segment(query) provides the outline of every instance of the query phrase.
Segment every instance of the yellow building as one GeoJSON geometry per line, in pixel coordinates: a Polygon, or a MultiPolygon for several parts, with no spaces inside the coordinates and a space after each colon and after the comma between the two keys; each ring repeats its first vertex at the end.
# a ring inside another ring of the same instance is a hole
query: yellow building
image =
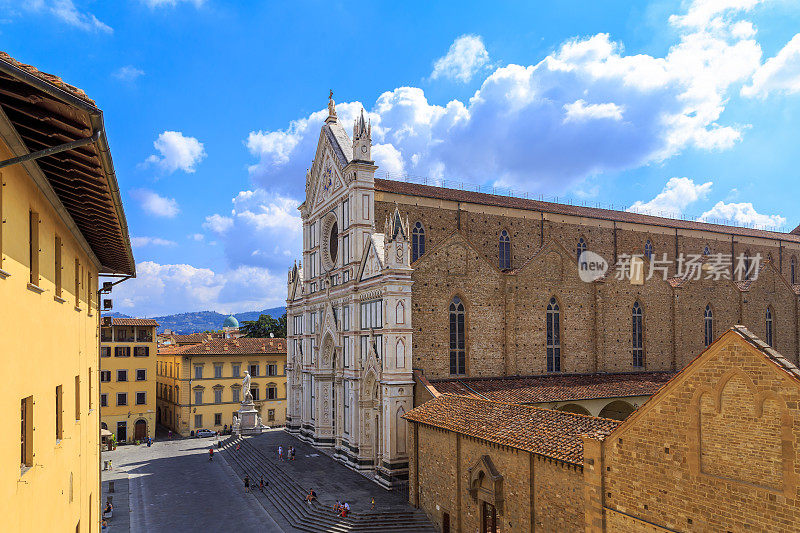
{"type": "Polygon", "coordinates": [[[135,275],[135,266],[100,109],[82,91],[0,53],[0,257],[0,374],[4,379],[0,397],[4,434],[0,444],[0,513],[3,531],[59,531],[98,532],[100,523],[99,376],[99,312],[98,274],[135,275]]]}
{"type": "Polygon", "coordinates": [[[121,318],[104,317],[101,327],[100,395],[101,427],[110,431],[116,436],[117,442],[126,442],[143,441],[148,437],[155,438],[156,412],[156,364],[157,354],[156,331],[158,323],[151,319],[121,318]]]}
{"type": "Polygon", "coordinates": [[[250,372],[252,397],[264,425],[275,427],[285,425],[286,397],[286,339],[272,338],[253,338],[221,339],[207,336],[200,344],[160,347],[158,355],[157,368],[157,418],[159,423],[183,436],[188,436],[199,429],[210,429],[218,432],[230,428],[243,400],[241,388],[245,371],[250,372]]]}

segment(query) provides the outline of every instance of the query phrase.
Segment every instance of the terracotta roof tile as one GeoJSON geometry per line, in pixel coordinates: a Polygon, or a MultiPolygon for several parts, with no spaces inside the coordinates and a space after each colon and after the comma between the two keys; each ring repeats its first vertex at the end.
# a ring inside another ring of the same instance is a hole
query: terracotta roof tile
{"type": "Polygon", "coordinates": [[[674,376],[674,372],[642,372],[634,373],[559,374],[518,377],[480,378],[431,380],[431,384],[442,394],[456,394],[497,401],[526,404],[548,402],[588,399],[652,395],[674,376]]]}
{"type": "Polygon", "coordinates": [[[159,326],[158,322],[152,319],[130,318],[104,317],[104,325],[123,326],[159,326]]]}
{"type": "Polygon", "coordinates": [[[730,226],[686,220],[681,220],[629,212],[563,204],[454,189],[375,178],[375,190],[378,191],[485,205],[540,211],[548,213],[568,215],[624,222],[648,224],[680,229],[712,231],[725,234],[777,239],[795,242],[800,242],[800,233],[789,233],[730,226]]]}
{"type": "Polygon", "coordinates": [[[174,351],[172,346],[158,352],[165,354],[177,353],[186,354],[218,355],[257,354],[261,353],[276,354],[286,354],[286,340],[283,338],[264,338],[210,339],[207,338],[199,343],[175,347],[174,351]]]}
{"type": "Polygon", "coordinates": [[[21,62],[13,58],[5,52],[0,51],[0,60],[1,60],[60,89],[67,92],[80,99],[96,107],[95,102],[87,96],[84,91],[63,81],[60,77],[43,72],[32,66],[21,62]]]}
{"type": "Polygon", "coordinates": [[[601,439],[608,435],[619,425],[619,421],[502,402],[497,402],[462,396],[447,394],[431,400],[415,408],[403,417],[410,421],[436,427],[578,465],[583,465],[583,447],[581,437],[587,435],[601,439]]]}

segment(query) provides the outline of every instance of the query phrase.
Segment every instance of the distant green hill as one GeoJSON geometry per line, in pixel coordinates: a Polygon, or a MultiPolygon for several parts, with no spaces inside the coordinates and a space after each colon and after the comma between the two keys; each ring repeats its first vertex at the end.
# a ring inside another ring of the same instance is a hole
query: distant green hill
{"type": "MultiPolygon", "coordinates": [[[[183,334],[221,329],[224,320],[228,315],[212,311],[200,311],[162,316],[148,317],[156,320],[159,324],[158,332],[162,332],[166,329],[183,334]]],[[[286,312],[283,306],[263,310],[238,313],[234,315],[240,323],[244,321],[255,320],[262,314],[266,314],[276,318],[280,317],[286,312]]],[[[131,318],[131,316],[116,312],[104,313],[104,316],[123,318],[131,318]]]]}

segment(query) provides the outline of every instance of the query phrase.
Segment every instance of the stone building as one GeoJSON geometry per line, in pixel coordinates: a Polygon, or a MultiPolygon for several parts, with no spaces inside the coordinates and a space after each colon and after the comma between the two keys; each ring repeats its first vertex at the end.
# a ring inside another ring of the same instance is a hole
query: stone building
{"type": "Polygon", "coordinates": [[[209,429],[219,432],[231,427],[243,400],[242,380],[246,371],[251,374],[251,391],[256,409],[264,425],[275,427],[284,425],[286,412],[286,340],[281,338],[216,338],[206,334],[199,342],[161,346],[158,351],[156,373],[157,377],[156,390],[157,401],[156,416],[159,423],[183,436],[188,436],[200,429],[209,429]]]}
{"type": "Polygon", "coordinates": [[[743,327],[735,325],[623,422],[446,393],[412,410],[406,417],[410,423],[410,503],[423,509],[444,532],[557,531],[617,532],[796,531],[800,518],[800,451],[800,369],[743,327]]]}
{"type": "Polygon", "coordinates": [[[135,276],[135,263],[101,110],[83,91],[0,52],[0,325],[0,373],[5,379],[0,395],[5,431],[0,446],[0,514],[3,531],[100,531],[100,350],[99,275],[135,276]]]}
{"type": "Polygon", "coordinates": [[[147,437],[155,438],[156,424],[156,357],[157,353],[156,330],[159,324],[154,319],[102,317],[100,332],[100,412],[101,428],[109,430],[116,435],[117,442],[144,441],[147,437]]]}
{"type": "MultiPolygon", "coordinates": [[[[300,208],[303,221],[303,259],[289,271],[287,304],[289,401],[287,423],[289,430],[320,446],[333,447],[338,458],[354,468],[373,472],[387,486],[407,477],[403,413],[431,396],[420,389],[437,381],[539,376],[548,374],[595,375],[634,373],[677,372],[730,325],[745,324],[795,363],[800,355],[797,260],[800,256],[800,228],[788,233],[726,226],[379,179],[371,155],[371,129],[362,116],[356,120],[352,140],[339,123],[332,99],[312,165],[306,176],[306,197],[300,208]],[[594,252],[612,267],[604,274],[584,282],[578,256],[585,251],[594,252]],[[632,267],[616,275],[616,264],[632,267]]],[[[613,395],[559,399],[561,405],[574,410],[574,400],[621,400],[613,395]]],[[[598,402],[579,406],[592,414],[605,407],[598,402]]],[[[539,404],[552,401],[531,398],[521,403],[539,404]]],[[[647,394],[627,405],[642,404],[647,394]]]]}

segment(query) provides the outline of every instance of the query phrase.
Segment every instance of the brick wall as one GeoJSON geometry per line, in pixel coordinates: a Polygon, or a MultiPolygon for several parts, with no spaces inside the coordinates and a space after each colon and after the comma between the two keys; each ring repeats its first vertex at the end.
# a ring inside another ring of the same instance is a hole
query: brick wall
{"type": "MultiPolygon", "coordinates": [[[[797,453],[797,443],[800,436],[800,383],[778,368],[733,333],[728,333],[724,338],[604,441],[604,505],[613,511],[608,513],[606,527],[611,531],[625,521],[617,512],[677,531],[741,531],[751,529],[766,531],[795,531],[800,519],[800,494],[797,482],[800,466],[797,453]]],[[[625,527],[630,530],[648,531],[640,528],[625,527]]]]}
{"type": "MultiPolygon", "coordinates": [[[[706,304],[712,304],[716,336],[738,322],[764,337],[766,305],[773,306],[775,347],[795,363],[800,359],[798,297],[776,271],[781,256],[784,276],[788,276],[789,259],[800,247],[759,239],[733,237],[702,231],[678,232],[665,228],[622,224],[583,218],[579,225],[564,217],[478,206],[461,209],[420,198],[420,205],[401,204],[400,211],[410,222],[423,221],[426,232],[426,255],[414,264],[412,306],[414,367],[422,369],[429,379],[449,377],[449,343],[448,306],[454,295],[459,295],[467,307],[467,373],[470,377],[545,373],[546,305],[554,295],[561,306],[562,372],[625,371],[638,370],[633,367],[630,308],[638,299],[644,310],[645,370],[680,369],[705,348],[703,318],[706,304]],[[700,254],[707,245],[712,253],[751,253],[772,254],[774,266],[767,266],[746,293],[728,281],[692,280],[675,289],[657,275],[640,286],[617,280],[612,272],[603,283],[585,284],[576,277],[576,244],[582,236],[589,250],[598,252],[613,264],[614,253],[643,254],[645,240],[651,240],[658,260],[664,252],[671,261],[677,253],[700,254]],[[497,268],[497,238],[502,228],[511,233],[512,272],[500,272],[497,268]],[[539,247],[544,236],[545,248],[539,247]]],[[[395,208],[395,203],[376,201],[376,220],[381,221],[395,208]]]]}
{"type": "Polygon", "coordinates": [[[409,498],[411,505],[418,505],[437,526],[441,527],[443,513],[449,513],[452,532],[467,532],[480,531],[481,511],[481,499],[470,494],[470,469],[476,466],[485,454],[502,477],[502,505],[498,507],[498,524],[503,531],[532,531],[531,523],[535,522],[535,530],[553,532],[576,531],[583,529],[584,515],[583,473],[581,467],[543,458],[518,449],[498,445],[452,432],[412,423],[410,441],[415,448],[410,455],[410,483],[409,498]]]}

